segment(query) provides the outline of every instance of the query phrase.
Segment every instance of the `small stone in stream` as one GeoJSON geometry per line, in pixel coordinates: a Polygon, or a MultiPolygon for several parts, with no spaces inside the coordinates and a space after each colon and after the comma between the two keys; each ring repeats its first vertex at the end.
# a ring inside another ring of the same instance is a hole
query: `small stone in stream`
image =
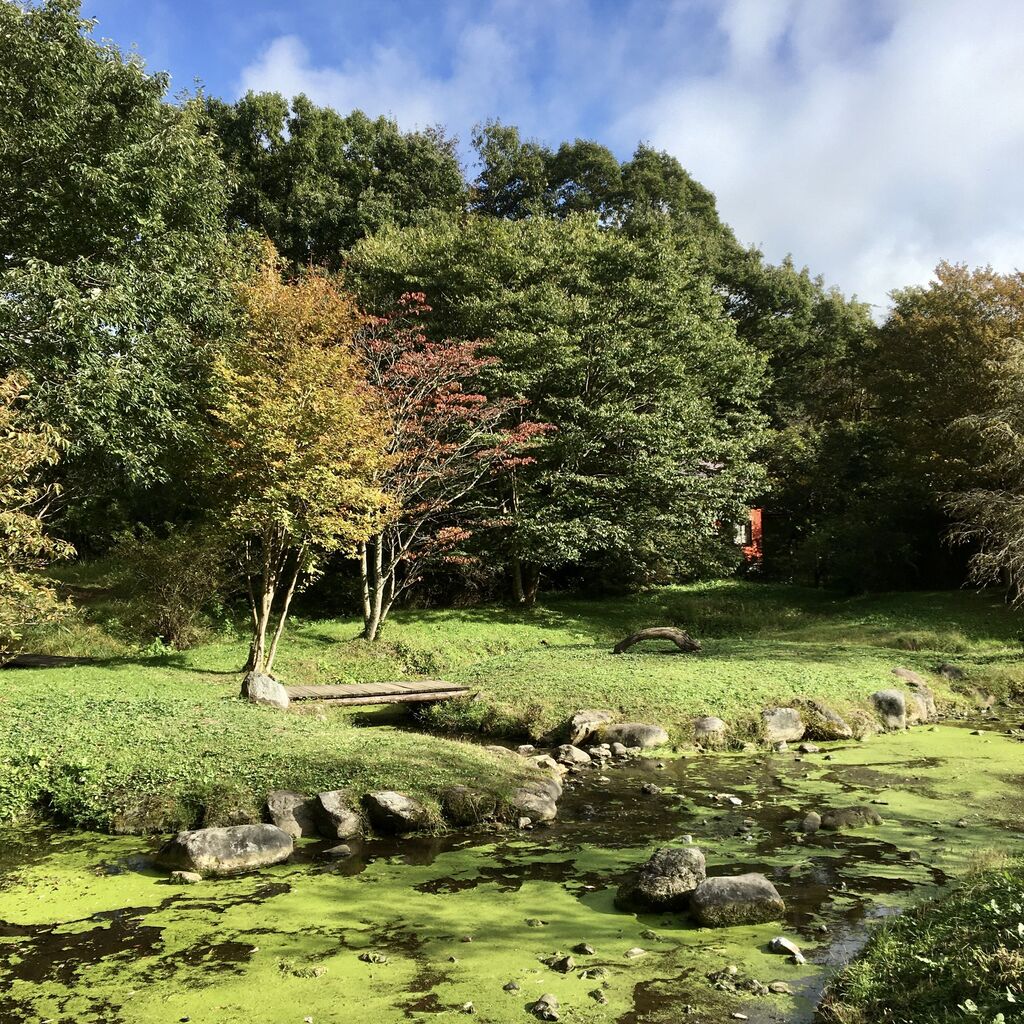
{"type": "Polygon", "coordinates": [[[642,792],[647,795],[657,795],[662,792],[661,788],[655,784],[650,782],[645,782],[640,787],[642,792]]]}
{"type": "Polygon", "coordinates": [[[829,928],[824,922],[817,924],[815,930],[820,933],[829,933],[829,928]]]}
{"type": "Polygon", "coordinates": [[[448,962],[455,963],[459,963],[458,958],[451,954],[448,958],[448,962]]]}
{"type": "Polygon", "coordinates": [[[464,943],[470,943],[474,941],[473,936],[469,935],[465,935],[461,937],[460,941],[464,943]]]}
{"type": "Polygon", "coordinates": [[[983,730],[977,729],[971,732],[972,737],[973,736],[979,736],[984,735],[984,734],[983,730]]]}
{"type": "Polygon", "coordinates": [[[969,822],[965,819],[961,819],[956,822],[956,827],[961,828],[965,828],[969,827],[969,822]]]}
{"type": "Polygon", "coordinates": [[[524,816],[517,819],[517,828],[521,830],[525,830],[532,827],[532,819],[524,816]]]}
{"type": "Polygon", "coordinates": [[[647,951],[639,947],[633,947],[625,952],[624,956],[629,959],[635,959],[644,955],[647,951]]]}
{"type": "Polygon", "coordinates": [[[620,742],[615,742],[609,745],[613,756],[620,758],[627,757],[629,753],[627,747],[620,742]]]}
{"type": "Polygon", "coordinates": [[[811,811],[805,817],[801,825],[802,831],[806,833],[813,833],[820,829],[822,822],[821,816],[817,812],[811,811]]]}
{"type": "Polygon", "coordinates": [[[812,754],[820,752],[820,747],[813,743],[808,742],[800,743],[799,750],[800,752],[806,754],[812,754]]]}
{"type": "Polygon", "coordinates": [[[832,761],[833,759],[833,755],[829,754],[825,754],[827,755],[824,755],[823,760],[828,761],[832,761]]]}
{"type": "Polygon", "coordinates": [[[737,1012],[731,1013],[731,1019],[745,1021],[750,1019],[747,1015],[737,1012]]]}
{"type": "Polygon", "coordinates": [[[660,761],[655,764],[655,768],[658,769],[664,769],[668,766],[663,762],[660,761]]]}
{"type": "Polygon", "coordinates": [[[660,935],[653,930],[647,929],[640,933],[641,937],[649,941],[653,941],[657,942],[662,941],[660,935]]]}
{"type": "Polygon", "coordinates": [[[762,874],[748,873],[739,876],[715,877],[703,881],[692,894],[690,901],[691,914],[700,925],[706,927],[717,927],[761,923],[781,919],[785,913],[784,902],[772,883],[762,874]]]}
{"type": "Polygon", "coordinates": [[[536,747],[531,744],[523,744],[517,747],[517,753],[523,756],[528,756],[536,752],[536,747]]]}
{"type": "Polygon", "coordinates": [[[339,859],[350,857],[352,854],[352,848],[347,844],[339,844],[324,851],[325,855],[332,858],[339,859]]]}
{"type": "Polygon", "coordinates": [[[474,1004],[471,1002],[466,1002],[461,1008],[463,1013],[468,1014],[475,1014],[476,1010],[474,1004]]]}
{"type": "Polygon", "coordinates": [[[567,955],[559,957],[551,958],[548,965],[551,969],[564,974],[568,974],[575,970],[576,964],[572,957],[567,955]]]}
{"type": "Polygon", "coordinates": [[[559,1003],[557,997],[552,994],[542,994],[534,1003],[532,1009],[535,1016],[542,1020],[553,1021],[558,1021],[560,1018],[558,1011],[559,1003]]]}
{"type": "Polygon", "coordinates": [[[788,750],[788,743],[783,740],[775,743],[773,749],[777,752],[784,752],[788,750]]]}
{"type": "Polygon", "coordinates": [[[798,946],[790,940],[782,936],[775,936],[769,943],[769,950],[774,953],[785,954],[790,955],[795,963],[803,965],[806,961],[798,946]]]}
{"type": "Polygon", "coordinates": [[[593,967],[581,971],[579,977],[584,980],[597,980],[606,977],[607,973],[605,969],[601,967],[593,967]]]}
{"type": "Polygon", "coordinates": [[[518,983],[514,981],[510,981],[503,986],[503,991],[510,993],[515,993],[520,991],[520,987],[518,983]]]}
{"type": "Polygon", "coordinates": [[[537,918],[528,918],[525,923],[530,927],[542,927],[547,925],[549,923],[547,921],[537,918]]]}
{"type": "Polygon", "coordinates": [[[845,828],[857,828],[872,825],[879,825],[884,822],[877,812],[866,806],[854,806],[845,808],[827,810],[822,815],[821,828],[830,831],[840,831],[845,828]]]}
{"type": "Polygon", "coordinates": [[[888,806],[888,801],[875,798],[877,799],[872,799],[871,803],[875,805],[881,805],[888,806]]]}
{"type": "Polygon", "coordinates": [[[776,994],[792,994],[792,989],[785,981],[773,981],[767,985],[769,992],[776,994]]]}
{"type": "Polygon", "coordinates": [[[600,989],[595,989],[588,993],[589,997],[596,1001],[598,1004],[603,1005],[607,1004],[608,1000],[606,994],[600,989]]]}
{"type": "Polygon", "coordinates": [[[385,955],[375,952],[365,952],[359,955],[358,959],[363,962],[374,964],[386,964],[389,962],[387,957],[385,955]]]}
{"type": "Polygon", "coordinates": [[[595,954],[595,949],[587,943],[580,943],[573,947],[573,952],[582,955],[591,956],[595,954]]]}
{"type": "Polygon", "coordinates": [[[169,879],[170,884],[178,884],[182,885],[195,884],[202,881],[202,876],[196,872],[180,870],[176,870],[171,872],[169,879]]]}

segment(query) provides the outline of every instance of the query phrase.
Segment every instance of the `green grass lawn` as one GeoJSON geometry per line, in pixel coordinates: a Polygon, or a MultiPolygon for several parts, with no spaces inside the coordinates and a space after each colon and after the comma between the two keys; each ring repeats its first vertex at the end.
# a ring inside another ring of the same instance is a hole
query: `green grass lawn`
{"type": "MultiPolygon", "coordinates": [[[[607,707],[629,718],[659,721],[677,741],[687,741],[693,716],[715,712],[742,731],[764,706],[813,695],[842,710],[865,703],[871,691],[894,684],[889,670],[898,663],[926,672],[949,660],[969,673],[966,684],[1006,694],[1021,688],[1020,618],[994,598],[970,593],[904,594],[847,599],[787,586],[729,581],[666,589],[629,598],[595,601],[558,597],[530,613],[493,608],[399,612],[375,646],[359,640],[356,620],[295,620],[286,637],[276,673],[291,683],[366,681],[440,676],[473,686],[477,699],[439,705],[424,717],[436,731],[543,736],[581,707],[607,707]],[[636,627],[666,623],[682,625],[705,643],[699,655],[677,655],[651,648],[614,656],[610,646],[636,627]]],[[[431,798],[450,782],[472,780],[497,788],[510,785],[507,768],[477,745],[407,730],[389,711],[296,709],[284,715],[236,700],[246,641],[234,635],[180,653],[133,647],[122,638],[119,605],[82,572],[75,592],[86,607],[82,622],[49,640],[50,653],[100,655],[100,662],[71,668],[5,671],[0,696],[0,818],[11,818],[41,805],[74,824],[127,829],[191,823],[204,807],[207,821],[228,820],[238,807],[253,807],[275,786],[301,789],[395,787],[431,798]]],[[[954,696],[936,679],[940,696],[954,696]]]]}

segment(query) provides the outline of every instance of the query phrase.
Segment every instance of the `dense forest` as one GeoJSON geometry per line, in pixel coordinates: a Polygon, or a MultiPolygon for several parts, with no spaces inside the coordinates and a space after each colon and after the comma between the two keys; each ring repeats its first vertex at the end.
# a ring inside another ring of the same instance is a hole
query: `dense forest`
{"type": "Polygon", "coordinates": [[[251,93],[233,103],[200,94],[171,100],[168,78],[92,34],[73,0],[0,8],[0,651],[62,607],[37,570],[54,559],[115,555],[151,606],[146,630],[186,645],[209,609],[250,598],[254,667],[269,668],[292,597],[363,611],[367,637],[374,638],[396,602],[530,601],[541,588],[628,589],[730,573],[742,565],[733,530],[753,506],[765,509],[764,575],[856,591],[999,581],[1013,589],[1021,559],[1024,276],[943,263],[929,284],[896,291],[883,318],[790,260],[775,265],[737,239],[719,215],[714,195],[672,156],[641,143],[625,161],[593,139],[547,147],[494,120],[473,130],[471,159],[442,127],[410,131],[390,120],[317,106],[307,98],[251,93]]]}

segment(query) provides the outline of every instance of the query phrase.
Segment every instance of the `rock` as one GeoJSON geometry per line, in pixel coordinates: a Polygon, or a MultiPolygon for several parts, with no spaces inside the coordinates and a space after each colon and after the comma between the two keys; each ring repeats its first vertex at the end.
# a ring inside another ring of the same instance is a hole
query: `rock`
{"type": "Polygon", "coordinates": [[[773,743],[773,749],[777,752],[784,752],[788,750],[788,743],[784,740],[773,743]]]}
{"type": "Polygon", "coordinates": [[[804,754],[809,754],[820,753],[820,748],[816,744],[806,742],[799,745],[799,751],[804,754]]]}
{"type": "Polygon", "coordinates": [[[721,746],[727,742],[727,736],[728,726],[722,719],[711,716],[705,716],[694,720],[694,738],[697,743],[710,747],[721,746]]]}
{"type": "Polygon", "coordinates": [[[198,872],[183,870],[176,870],[171,872],[169,879],[169,883],[182,885],[195,884],[202,881],[202,877],[198,872]]]}
{"type": "Polygon", "coordinates": [[[950,681],[963,681],[966,677],[966,673],[960,668],[952,664],[944,663],[937,667],[936,672],[945,678],[950,681]]]}
{"type": "Polygon", "coordinates": [[[180,832],[161,847],[156,859],[160,865],[169,869],[194,872],[203,876],[232,874],[256,869],[285,861],[293,852],[293,840],[285,831],[271,824],[254,824],[219,828],[211,828],[180,832]]]}
{"type": "Polygon", "coordinates": [[[513,981],[508,981],[503,987],[503,991],[510,993],[515,993],[520,991],[520,986],[517,982],[513,981]]]}
{"type": "Polygon", "coordinates": [[[527,758],[527,761],[535,768],[539,770],[561,776],[567,771],[567,766],[555,761],[549,754],[539,754],[527,758]]]}
{"type": "Polygon", "coordinates": [[[769,983],[767,987],[769,992],[775,994],[792,994],[793,991],[790,985],[783,981],[774,981],[769,983]]]}
{"type": "Polygon", "coordinates": [[[579,955],[593,956],[595,953],[595,949],[586,942],[577,944],[573,947],[573,951],[579,955]]]}
{"type": "Polygon", "coordinates": [[[907,696],[906,707],[906,717],[908,725],[926,723],[938,716],[934,699],[930,691],[925,692],[913,689],[907,696]]]}
{"type": "Polygon", "coordinates": [[[700,925],[711,927],[729,926],[740,924],[755,924],[779,919],[785,914],[785,905],[774,885],[762,874],[750,873],[737,876],[709,878],[699,884],[690,899],[691,913],[700,925]]]}
{"type": "Polygon", "coordinates": [[[609,745],[613,756],[617,758],[624,758],[629,756],[628,748],[622,742],[614,742],[609,745]]]}
{"type": "Polygon", "coordinates": [[[602,989],[598,988],[593,990],[588,993],[589,997],[595,1000],[599,1004],[604,1005],[608,1003],[608,997],[602,989]]]}
{"type": "Polygon", "coordinates": [[[923,687],[927,688],[927,681],[920,675],[912,670],[902,667],[897,667],[892,669],[892,674],[905,681],[913,687],[923,687]]]}
{"type": "Polygon", "coordinates": [[[793,708],[773,708],[762,711],[762,719],[765,738],[770,742],[797,741],[803,738],[805,731],[805,727],[799,712],[793,708]]]}
{"type": "Polygon", "coordinates": [[[460,1011],[465,1014],[469,1014],[471,1015],[477,1013],[474,1005],[471,1001],[464,1003],[460,1011]]]}
{"type": "Polygon", "coordinates": [[[496,796],[488,792],[461,785],[448,787],[441,795],[441,803],[443,814],[452,824],[463,827],[475,825],[494,817],[498,809],[496,796]]]}
{"type": "Polygon", "coordinates": [[[241,688],[241,697],[253,702],[275,707],[282,710],[287,709],[291,703],[285,688],[272,677],[262,673],[250,672],[244,677],[241,688]]]}
{"type": "Polygon", "coordinates": [[[907,725],[906,697],[901,691],[893,689],[875,691],[871,697],[877,713],[885,729],[890,731],[903,730],[907,725]]]}
{"type": "Polygon", "coordinates": [[[811,811],[805,817],[801,825],[801,829],[806,833],[812,833],[821,828],[822,818],[817,812],[811,811]]]}
{"type": "Polygon", "coordinates": [[[662,791],[660,787],[651,782],[644,782],[640,788],[642,793],[646,795],[659,795],[662,791]]]}
{"type": "Polygon", "coordinates": [[[344,844],[338,844],[324,851],[326,856],[336,859],[343,859],[351,856],[353,852],[351,846],[344,844]]]}
{"type": "Polygon", "coordinates": [[[553,958],[549,964],[550,968],[560,973],[568,974],[575,970],[576,965],[574,959],[569,955],[553,958]]]}
{"type": "Polygon", "coordinates": [[[531,744],[522,744],[516,748],[516,752],[522,756],[527,756],[536,753],[536,747],[531,744]]]}
{"type": "Polygon", "coordinates": [[[386,790],[372,792],[364,795],[362,803],[374,828],[387,834],[402,834],[415,831],[429,826],[430,818],[426,808],[417,800],[399,792],[386,790]]]}
{"type": "Polygon", "coordinates": [[[513,809],[520,812],[535,821],[551,821],[557,816],[557,802],[562,792],[561,784],[554,778],[529,782],[513,791],[510,802],[513,809]]]}
{"type": "Polygon", "coordinates": [[[318,834],[317,819],[318,800],[297,792],[284,790],[274,790],[267,795],[266,810],[270,822],[294,838],[311,837],[318,834]]]}
{"type": "Polygon", "coordinates": [[[598,734],[602,740],[611,744],[622,743],[626,748],[636,747],[642,749],[648,749],[664,745],[669,742],[669,736],[666,730],[656,724],[631,722],[602,725],[599,729],[598,734]]]}
{"type": "Polygon", "coordinates": [[[691,895],[706,876],[705,854],[697,847],[689,846],[684,848],[663,848],[655,851],[645,864],[625,879],[618,889],[614,902],[617,908],[631,912],[657,910],[682,910],[687,906],[691,895]]]}
{"type": "Polygon", "coordinates": [[[813,699],[805,698],[795,702],[805,724],[805,736],[811,740],[825,741],[853,738],[853,731],[848,723],[836,712],[821,702],[813,699]]]}
{"type": "Polygon", "coordinates": [[[572,766],[583,765],[588,765],[592,763],[592,758],[587,752],[578,747],[571,744],[563,744],[555,749],[552,756],[556,762],[563,764],[572,766]]]}
{"type": "Polygon", "coordinates": [[[790,940],[782,936],[775,936],[769,943],[769,950],[774,953],[788,954],[792,957],[795,963],[803,965],[806,961],[800,949],[790,940]]]}
{"type": "Polygon", "coordinates": [[[532,1007],[533,1014],[539,1019],[549,1021],[558,1021],[560,1017],[558,1012],[559,1002],[556,996],[549,993],[541,995],[534,1003],[532,1007]]]}
{"type": "Polygon", "coordinates": [[[599,730],[599,727],[613,721],[615,717],[611,711],[587,709],[576,712],[569,721],[568,728],[569,743],[576,746],[588,739],[599,730]]]}
{"type": "Polygon", "coordinates": [[[848,828],[855,828],[882,824],[882,819],[878,812],[867,806],[853,806],[847,808],[828,810],[821,815],[820,826],[823,830],[832,831],[838,831],[848,828]]]}
{"type": "Polygon", "coordinates": [[[363,821],[361,815],[350,805],[347,793],[341,789],[319,793],[316,799],[316,815],[317,827],[321,835],[327,838],[344,840],[361,835],[363,831],[363,821]]]}

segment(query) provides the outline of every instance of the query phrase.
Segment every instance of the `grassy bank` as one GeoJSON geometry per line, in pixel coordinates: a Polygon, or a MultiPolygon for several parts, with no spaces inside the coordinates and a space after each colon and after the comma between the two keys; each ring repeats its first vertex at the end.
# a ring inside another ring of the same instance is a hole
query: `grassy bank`
{"type": "MultiPolygon", "coordinates": [[[[441,705],[429,714],[429,724],[449,731],[542,736],[581,707],[609,707],[626,717],[661,721],[677,741],[686,740],[693,716],[712,712],[741,727],[763,706],[803,695],[825,699],[841,710],[864,703],[871,692],[893,682],[890,669],[899,663],[925,672],[952,660],[968,673],[963,687],[1013,692],[1024,678],[1019,657],[1019,618],[994,599],[968,593],[893,595],[845,600],[793,587],[729,582],[680,588],[603,602],[559,598],[527,614],[498,608],[399,612],[376,646],[360,641],[355,620],[296,620],[280,658],[277,672],[288,683],[369,681],[437,675],[472,685],[478,699],[441,705]],[[705,643],[700,656],[638,650],[616,657],[610,645],[638,626],[667,622],[682,624],[705,643]]],[[[406,731],[389,722],[386,712],[298,709],[284,715],[236,700],[245,641],[232,633],[183,653],[131,646],[119,627],[125,611],[96,578],[81,577],[74,592],[85,608],[80,625],[48,640],[51,653],[93,655],[98,662],[69,668],[4,671],[0,702],[0,818],[11,818],[39,805],[72,822],[104,828],[164,827],[193,820],[206,807],[209,820],[229,819],[237,806],[252,807],[277,785],[299,789],[395,787],[430,798],[451,782],[473,779],[497,788],[509,786],[508,769],[475,745],[406,731]]],[[[957,699],[936,677],[941,696],[957,699]]]]}
{"type": "Polygon", "coordinates": [[[921,906],[888,923],[877,932],[862,957],[845,969],[831,986],[822,1006],[822,1020],[828,1024],[869,1024],[882,1020],[900,1024],[943,1024],[971,1019],[984,1024],[1023,1019],[1024,1013],[1024,865],[1019,863],[981,873],[946,897],[921,906]]]}

